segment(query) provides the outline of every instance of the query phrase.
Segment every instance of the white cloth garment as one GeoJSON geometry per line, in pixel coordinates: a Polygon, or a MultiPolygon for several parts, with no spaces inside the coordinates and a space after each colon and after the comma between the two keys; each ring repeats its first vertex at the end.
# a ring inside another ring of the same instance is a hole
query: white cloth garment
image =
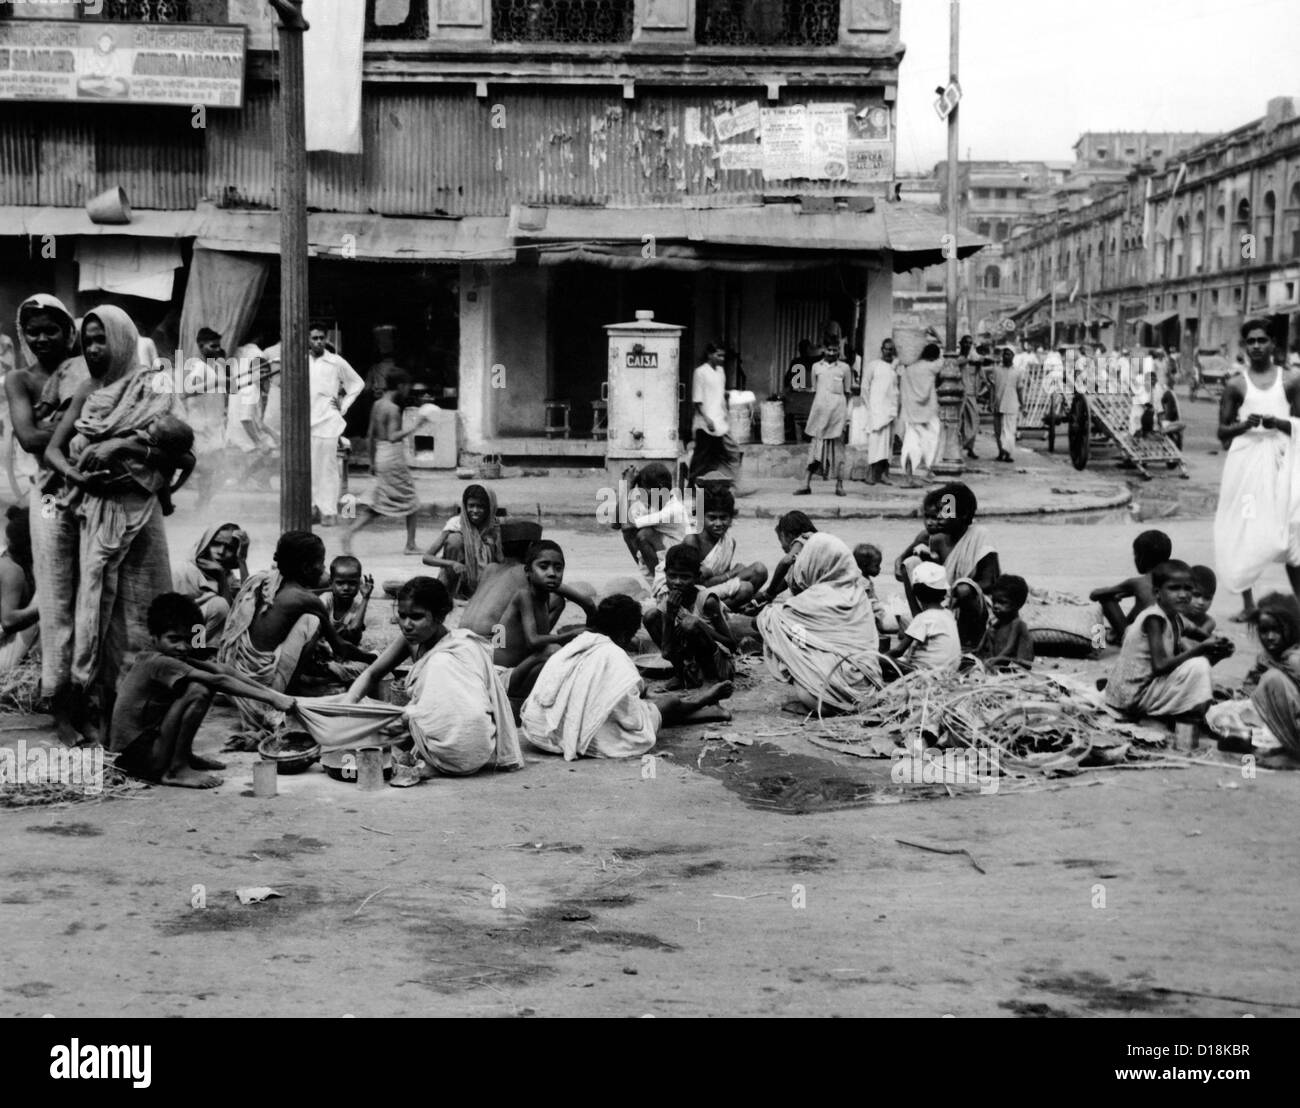
{"type": "Polygon", "coordinates": [[[101,237],[82,237],[78,243],[76,257],[79,267],[78,291],[94,290],[138,296],[155,300],[168,301],[172,298],[175,270],[183,264],[178,241],[167,239],[144,239],[112,235],[101,237]]]}
{"type": "Polygon", "coordinates": [[[311,29],[303,36],[304,68],[304,92],[306,108],[306,150],[328,150],[348,154],[362,154],[362,74],[366,5],[355,0],[303,0],[303,14],[311,29]]]}
{"type": "Polygon", "coordinates": [[[1236,594],[1252,588],[1267,566],[1280,562],[1300,566],[1300,452],[1296,436],[1300,434],[1300,420],[1290,419],[1283,383],[1283,371],[1278,369],[1273,386],[1259,390],[1246,378],[1246,397],[1238,416],[1239,421],[1257,412],[1291,420],[1292,435],[1260,427],[1233,438],[1225,458],[1214,528],[1215,566],[1221,586],[1236,594]]]}
{"type": "Polygon", "coordinates": [[[323,516],[334,516],[338,514],[341,491],[341,479],[337,438],[312,436],[310,440],[312,481],[312,504],[323,516]]]}
{"type": "Polygon", "coordinates": [[[345,426],[344,415],[364,389],[364,382],[347,361],[335,354],[325,351],[319,358],[311,356],[309,365],[310,422],[312,436],[330,437],[335,439],[342,434],[345,426]]]}
{"type": "Polygon", "coordinates": [[[692,422],[692,430],[706,429],[702,416],[707,416],[712,420],[714,428],[711,434],[719,437],[729,433],[729,424],[725,396],[725,369],[721,367],[715,368],[705,361],[694,370],[692,381],[692,405],[700,405],[701,411],[695,411],[692,422]]]}

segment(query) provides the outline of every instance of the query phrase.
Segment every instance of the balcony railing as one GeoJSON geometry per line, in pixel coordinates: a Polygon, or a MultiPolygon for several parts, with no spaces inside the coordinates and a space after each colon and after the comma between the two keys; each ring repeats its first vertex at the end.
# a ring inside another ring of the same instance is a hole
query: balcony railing
{"type": "Polygon", "coordinates": [[[428,0],[366,0],[366,20],[364,36],[366,40],[392,41],[396,40],[413,41],[426,40],[429,36],[428,0]]]}
{"type": "Polygon", "coordinates": [[[492,40],[498,42],[576,43],[619,43],[631,41],[633,30],[634,0],[492,0],[492,40]]]}
{"type": "MultiPolygon", "coordinates": [[[[189,20],[188,3],[184,0],[103,0],[101,18],[116,21],[149,22],[185,22],[189,20]]],[[[88,5],[82,4],[83,12],[88,5]]]]}
{"type": "Polygon", "coordinates": [[[699,44],[719,46],[783,45],[806,46],[834,45],[838,40],[840,0],[696,0],[696,39],[699,44]]]}

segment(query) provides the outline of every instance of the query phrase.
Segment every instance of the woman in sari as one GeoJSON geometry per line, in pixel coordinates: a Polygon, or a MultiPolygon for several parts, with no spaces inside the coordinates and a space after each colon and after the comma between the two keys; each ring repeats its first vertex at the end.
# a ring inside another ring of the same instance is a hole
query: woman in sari
{"type": "Polygon", "coordinates": [[[852,710],[880,684],[879,642],[873,609],[862,576],[848,547],[839,539],[823,532],[809,536],[789,575],[791,597],[770,604],[757,617],[757,627],[764,644],[764,656],[770,673],[795,685],[800,710],[852,710]]]}
{"type": "Polygon", "coordinates": [[[453,598],[472,596],[487,567],[503,560],[500,525],[497,513],[497,500],[494,492],[482,485],[472,484],[463,492],[461,512],[446,523],[423,557],[423,564],[441,569],[441,580],[453,598]]]}
{"type": "Polygon", "coordinates": [[[987,597],[1000,576],[1000,564],[995,543],[985,527],[974,522],[978,507],[977,497],[964,483],[953,482],[928,491],[921,504],[925,528],[896,560],[895,577],[903,584],[913,615],[921,609],[910,591],[912,570],[919,561],[934,561],[943,565],[952,587],[951,606],[957,620],[963,651],[970,652],[977,648],[987,628],[990,612],[987,597]]]}
{"type": "Polygon", "coordinates": [[[22,302],[17,313],[17,333],[25,354],[35,364],[7,373],[5,386],[15,441],[13,471],[17,496],[39,503],[29,516],[36,592],[41,598],[39,623],[42,654],[41,693],[48,698],[58,739],[69,747],[81,741],[79,704],[71,685],[71,665],[79,541],[79,526],[70,513],[47,509],[40,492],[50,476],[43,455],[66,406],[89,375],[84,360],[76,356],[77,330],[72,316],[57,298],[39,293],[22,302]]]}
{"type": "MultiPolygon", "coordinates": [[[[242,532],[237,523],[227,522],[209,526],[201,537],[191,560],[181,565],[174,575],[174,591],[195,601],[203,615],[207,645],[219,645],[239,584],[233,577],[233,571],[241,568],[242,532]]],[[[244,578],[248,576],[244,565],[244,578]]]]}
{"type": "MultiPolygon", "coordinates": [[[[115,678],[130,655],[150,642],[144,616],[153,597],[172,589],[168,549],[157,495],[136,482],[105,490],[109,465],[149,466],[159,453],[139,436],[157,417],[176,413],[175,391],[156,388],[153,368],[140,365],[138,332],[124,310],[104,305],[85,315],[81,331],[82,350],[91,379],[79,387],[46,449],[46,463],[66,480],[85,492],[74,510],[80,526],[79,561],[71,674],[73,686],[86,692],[93,711],[106,720],[111,714],[115,678]],[[68,458],[69,444],[75,434],[87,440],[77,463],[68,458]]],[[[98,741],[98,730],[89,720],[83,734],[98,741]]]]}

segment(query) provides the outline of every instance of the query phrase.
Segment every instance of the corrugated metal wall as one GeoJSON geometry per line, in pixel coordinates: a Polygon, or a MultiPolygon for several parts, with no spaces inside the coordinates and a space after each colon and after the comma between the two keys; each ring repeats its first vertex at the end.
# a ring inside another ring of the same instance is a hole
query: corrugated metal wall
{"type": "MultiPolygon", "coordinates": [[[[391,215],[504,215],[512,203],[587,204],[671,204],[687,197],[725,196],[740,201],[762,199],[763,185],[759,170],[719,170],[713,146],[688,144],[687,111],[695,108],[704,119],[752,100],[764,103],[760,94],[724,100],[689,91],[653,90],[625,102],[618,89],[561,86],[554,90],[498,90],[482,101],[464,86],[386,89],[367,86],[364,107],[364,155],[309,154],[308,206],[326,211],[370,211],[391,215]]],[[[209,113],[208,195],[233,205],[275,206],[273,145],[274,101],[268,90],[250,90],[243,112],[209,113]]],[[[868,102],[867,92],[851,98],[841,91],[789,90],[781,103],[868,102]]],[[[794,192],[845,191],[841,183],[798,182],[794,192]]]]}
{"type": "Polygon", "coordinates": [[[190,110],[139,106],[122,107],[0,103],[0,203],[18,205],[81,206],[90,197],[116,184],[124,188],[132,206],[144,209],[182,210],[195,207],[202,194],[204,171],[204,130],[193,127],[190,110]]]}

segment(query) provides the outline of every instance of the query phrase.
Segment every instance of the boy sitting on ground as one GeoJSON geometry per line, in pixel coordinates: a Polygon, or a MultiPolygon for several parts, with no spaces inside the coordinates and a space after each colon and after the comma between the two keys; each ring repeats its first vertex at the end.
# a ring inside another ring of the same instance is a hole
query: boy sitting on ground
{"type": "Polygon", "coordinates": [[[947,606],[949,585],[944,567],[934,562],[919,562],[913,569],[911,578],[912,594],[920,609],[901,634],[898,642],[888,653],[894,664],[883,666],[883,675],[887,681],[909,672],[923,670],[941,674],[955,674],[961,665],[962,652],[956,619],[947,606]]]}
{"type": "Polygon", "coordinates": [[[1129,625],[1137,614],[1151,607],[1155,602],[1155,594],[1151,574],[1154,567],[1171,559],[1172,543],[1168,535],[1158,530],[1147,530],[1138,535],[1133,544],[1134,561],[1137,574],[1114,585],[1094,590],[1089,598],[1100,603],[1102,616],[1108,626],[1107,641],[1113,644],[1121,642],[1129,625]],[[1121,602],[1131,598],[1134,603],[1126,614],[1121,602]]]}
{"type": "Polygon", "coordinates": [[[695,712],[731,695],[731,682],[720,682],[691,694],[644,695],[645,685],[626,651],[641,625],[640,605],[627,595],[612,595],[602,600],[589,618],[587,630],[548,659],[522,712],[523,737],[534,747],[573,760],[579,757],[629,758],[642,755],[653,749],[660,727],[686,721],[695,712]]]}
{"type": "Polygon", "coordinates": [[[1213,570],[1207,566],[1192,566],[1192,599],[1183,618],[1184,629],[1184,637],[1192,641],[1205,641],[1213,637],[1216,627],[1216,622],[1208,613],[1217,589],[1217,578],[1213,570]]]}
{"type": "Polygon", "coordinates": [[[675,677],[668,689],[699,688],[706,684],[730,681],[734,676],[735,642],[719,599],[700,585],[700,556],[696,547],[680,544],[670,548],[665,555],[665,572],[668,589],[656,608],[645,615],[645,627],[667,661],[671,662],[675,677]]]}
{"type": "MultiPolygon", "coordinates": [[[[368,602],[374,587],[373,577],[364,573],[361,561],[352,555],[340,555],[330,563],[329,588],[321,597],[334,630],[340,639],[355,646],[360,646],[365,624],[368,602]]],[[[317,638],[310,663],[300,683],[349,686],[367,668],[358,661],[344,661],[334,657],[327,643],[317,638]]]]}
{"type": "Polygon", "coordinates": [[[681,541],[697,550],[701,557],[701,586],[732,610],[738,610],[747,604],[767,579],[767,569],[762,563],[734,564],[737,543],[730,531],[735,519],[735,502],[733,493],[728,489],[709,489],[703,493],[703,526],[700,532],[688,535],[681,541]]]}
{"type": "Polygon", "coordinates": [[[1034,644],[1029,628],[1018,616],[1028,597],[1028,584],[1021,576],[1002,575],[993,587],[991,594],[992,621],[976,652],[978,658],[992,671],[1030,670],[1034,659],[1034,644]]]}
{"type": "Polygon", "coordinates": [[[284,713],[295,706],[292,697],[250,682],[222,663],[200,660],[190,654],[197,630],[205,627],[203,618],[194,600],[172,592],[155,597],[147,612],[147,626],[153,641],[152,648],[139,652],[119,687],[111,722],[110,749],[117,754],[116,767],[134,776],[177,787],[208,788],[221,784],[221,778],[204,771],[225,768],[223,763],[194,754],[193,742],[217,691],[258,701],[284,713]]]}
{"type": "MultiPolygon", "coordinates": [[[[275,569],[252,575],[237,595],[224,632],[219,658],[248,680],[277,692],[288,692],[316,635],[322,636],[336,658],[370,663],[376,656],[339,637],[326,606],[313,590],[319,584],[324,568],[325,546],[319,537],[309,532],[292,531],[283,534],[276,545],[275,569]]],[[[234,699],[244,729],[229,741],[226,749],[255,750],[260,741],[277,730],[280,720],[272,715],[255,699],[237,695],[234,699]]]]}
{"type": "Polygon", "coordinates": [[[623,538],[635,562],[639,564],[648,590],[654,595],[662,580],[659,570],[659,552],[672,545],[682,542],[686,536],[688,517],[679,489],[674,487],[672,472],[663,463],[651,463],[642,468],[632,481],[626,507],[626,520],[622,528],[623,538]]]}
{"type": "Polygon", "coordinates": [[[532,544],[526,556],[524,584],[515,594],[503,616],[503,625],[510,626],[517,623],[524,648],[522,658],[507,672],[499,672],[511,700],[517,700],[529,694],[544,663],[552,655],[583,632],[583,627],[571,628],[560,634],[554,633],[554,628],[563,613],[568,599],[578,604],[589,618],[594,610],[592,602],[583,594],[564,587],[565,558],[559,545],[549,540],[540,540],[532,544]]]}

